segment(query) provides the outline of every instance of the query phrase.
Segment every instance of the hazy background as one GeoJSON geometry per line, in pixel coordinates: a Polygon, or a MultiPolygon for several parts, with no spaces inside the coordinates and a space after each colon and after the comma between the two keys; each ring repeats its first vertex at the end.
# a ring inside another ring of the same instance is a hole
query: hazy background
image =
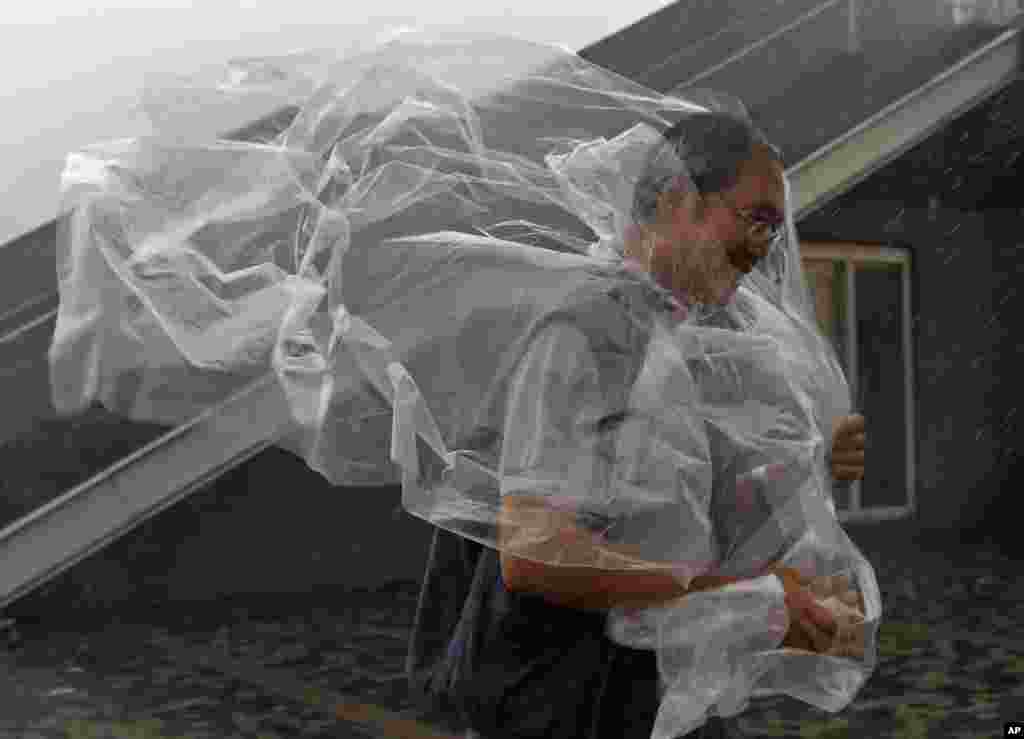
{"type": "Polygon", "coordinates": [[[577,50],[619,30],[669,4],[672,0],[641,0],[605,2],[590,0],[517,0],[508,3],[473,0],[377,0],[346,11],[344,2],[327,3],[322,0],[205,0],[201,3],[167,0],[160,2],[84,2],[80,0],[30,0],[7,8],[0,28],[0,205],[0,245],[52,218],[58,206],[59,177],[66,152],[94,141],[136,134],[146,129],[133,110],[137,92],[149,75],[184,73],[240,55],[275,55],[303,49],[343,47],[393,26],[456,26],[473,30],[511,33],[577,50]]]}

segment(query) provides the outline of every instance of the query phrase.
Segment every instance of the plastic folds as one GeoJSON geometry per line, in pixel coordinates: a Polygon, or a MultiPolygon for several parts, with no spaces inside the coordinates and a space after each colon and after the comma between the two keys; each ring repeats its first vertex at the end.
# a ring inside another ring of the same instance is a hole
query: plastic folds
{"type": "Polygon", "coordinates": [[[782,240],[742,285],[730,305],[678,315],[666,290],[622,263],[634,188],[663,129],[700,107],[644,88],[560,49],[502,38],[410,34],[341,60],[300,57],[235,62],[221,79],[146,92],[155,130],[149,137],[100,143],[68,156],[58,266],[61,301],[51,357],[55,406],[69,413],[97,401],[129,418],[177,425],[208,409],[257,377],[274,376],[291,402],[293,431],[280,443],[339,486],[401,484],[405,510],[442,528],[538,563],[610,570],[665,570],[686,583],[710,573],[750,578],[727,588],[697,592],[659,609],[609,614],[612,639],[658,651],[666,694],[654,736],[668,738],[701,725],[709,714],[735,715],[754,696],[785,693],[832,712],[847,706],[873,670],[881,605],[874,571],[838,525],[825,458],[834,420],[849,410],[849,389],[828,342],[820,335],[806,290],[791,214],[782,240]],[[855,658],[779,648],[788,625],[782,587],[765,569],[788,566],[808,579],[845,574],[847,586],[829,605],[855,593],[864,655],[855,658]],[[199,136],[203,107],[188,102],[207,98],[273,113],[246,141],[199,136]]]}

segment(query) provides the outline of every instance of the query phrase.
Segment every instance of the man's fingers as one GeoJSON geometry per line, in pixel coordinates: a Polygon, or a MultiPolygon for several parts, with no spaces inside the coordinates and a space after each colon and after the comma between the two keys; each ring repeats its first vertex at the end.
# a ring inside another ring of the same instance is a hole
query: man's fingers
{"type": "Polygon", "coordinates": [[[806,587],[818,602],[832,597],[836,598],[845,605],[863,611],[863,602],[858,589],[854,584],[852,577],[847,572],[834,575],[814,576],[805,582],[806,587]]]}
{"type": "Polygon", "coordinates": [[[863,650],[866,644],[867,632],[867,626],[862,623],[854,626],[852,630],[852,636],[849,642],[863,650]]]}
{"type": "Polygon", "coordinates": [[[836,592],[844,593],[849,591],[853,586],[853,581],[851,576],[848,572],[844,572],[832,576],[832,583],[836,592]]]}
{"type": "Polygon", "coordinates": [[[810,603],[802,604],[801,610],[804,616],[810,620],[814,625],[823,631],[829,633],[835,633],[837,627],[837,623],[835,617],[829,609],[819,604],[812,599],[810,603]]]}
{"type": "Polygon", "coordinates": [[[851,593],[857,592],[852,576],[848,573],[844,572],[830,577],[831,594],[842,600],[851,593]]]}
{"type": "Polygon", "coordinates": [[[852,643],[847,643],[843,644],[839,644],[831,648],[826,652],[829,656],[833,656],[857,660],[863,660],[865,651],[863,646],[858,646],[852,643]]]}
{"type": "Polygon", "coordinates": [[[833,477],[838,480],[847,481],[854,481],[863,479],[864,475],[864,467],[858,466],[833,465],[832,470],[833,477]]]}
{"type": "Polygon", "coordinates": [[[866,435],[866,425],[862,416],[847,416],[835,424],[833,431],[833,440],[836,441],[848,439],[857,439],[858,437],[863,441],[866,435]]]}
{"type": "Polygon", "coordinates": [[[866,458],[866,454],[864,450],[847,450],[836,451],[832,453],[832,460],[833,464],[849,466],[864,466],[866,458]]]}
{"type": "Polygon", "coordinates": [[[844,605],[861,610],[861,599],[859,594],[856,590],[848,589],[839,593],[838,597],[844,605]]]}
{"type": "Polygon", "coordinates": [[[859,660],[863,660],[865,652],[863,637],[849,637],[842,639],[831,637],[819,629],[808,619],[797,617],[794,621],[781,647],[859,660]]]}
{"type": "Polygon", "coordinates": [[[853,659],[863,660],[866,628],[863,622],[863,601],[849,574],[845,573],[839,575],[811,577],[807,589],[797,590],[787,594],[791,625],[783,646],[853,659]],[[857,613],[848,612],[841,618],[833,613],[833,609],[817,601],[833,597],[857,613]]]}
{"type": "Polygon", "coordinates": [[[792,612],[791,617],[791,624],[785,640],[783,646],[788,648],[805,650],[811,652],[821,652],[830,644],[830,639],[817,628],[809,618],[798,612],[792,612]]]}
{"type": "Polygon", "coordinates": [[[838,598],[843,604],[856,610],[860,613],[862,617],[865,615],[865,606],[862,594],[859,589],[850,582],[848,582],[842,587],[838,589],[838,598]]]}
{"type": "Polygon", "coordinates": [[[809,584],[809,589],[815,597],[822,600],[830,597],[833,593],[833,585],[829,576],[823,576],[819,577],[814,577],[809,584]]]}
{"type": "Polygon", "coordinates": [[[864,416],[860,414],[853,414],[842,417],[836,424],[835,429],[836,435],[856,433],[863,433],[866,429],[866,421],[864,416]]]}
{"type": "Polygon", "coordinates": [[[866,448],[866,434],[856,434],[854,435],[842,435],[834,437],[832,452],[833,455],[849,451],[864,451],[866,448]]]}
{"type": "Polygon", "coordinates": [[[797,620],[805,634],[810,637],[815,652],[824,653],[832,646],[833,641],[833,637],[815,623],[813,619],[805,615],[798,615],[797,620]]]}
{"type": "Polygon", "coordinates": [[[862,625],[857,625],[850,630],[844,633],[836,642],[829,651],[837,656],[841,656],[859,660],[863,660],[866,650],[866,628],[862,625]]]}
{"type": "Polygon", "coordinates": [[[862,434],[854,436],[836,437],[833,442],[831,456],[835,456],[849,453],[864,453],[866,450],[866,437],[862,434]]]}
{"type": "Polygon", "coordinates": [[[781,646],[784,648],[813,650],[813,644],[810,638],[801,626],[797,612],[789,611],[789,625],[781,646]]]}

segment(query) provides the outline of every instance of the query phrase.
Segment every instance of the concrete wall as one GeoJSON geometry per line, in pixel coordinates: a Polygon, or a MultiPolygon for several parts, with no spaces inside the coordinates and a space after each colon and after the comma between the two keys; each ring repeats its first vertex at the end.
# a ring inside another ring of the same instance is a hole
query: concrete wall
{"type": "Polygon", "coordinates": [[[223,490],[194,505],[193,534],[179,549],[166,581],[168,595],[174,599],[205,599],[226,592],[303,592],[319,587],[374,588],[390,581],[420,580],[433,528],[401,509],[400,488],[375,488],[333,487],[287,451],[271,450],[250,462],[225,482],[223,490]]]}
{"type": "Polygon", "coordinates": [[[352,589],[375,589],[395,583],[421,579],[433,529],[400,508],[399,488],[334,488],[293,455],[276,449],[265,452],[142,525],[98,553],[77,564],[55,580],[14,604],[9,611],[17,618],[28,618],[60,608],[116,607],[119,611],[146,608],[152,603],[220,600],[231,596],[308,594],[314,591],[342,592],[352,589]]]}

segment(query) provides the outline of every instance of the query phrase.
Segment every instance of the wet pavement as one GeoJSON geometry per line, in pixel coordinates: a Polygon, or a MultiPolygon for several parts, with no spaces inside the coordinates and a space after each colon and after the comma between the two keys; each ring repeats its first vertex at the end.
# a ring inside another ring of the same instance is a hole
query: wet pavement
{"type": "MultiPolygon", "coordinates": [[[[0,654],[0,739],[178,739],[392,738],[451,737],[459,732],[440,717],[423,715],[410,706],[402,673],[407,634],[415,602],[416,585],[408,582],[376,591],[331,591],[308,596],[242,599],[207,605],[161,604],[111,612],[55,613],[44,621],[0,626],[5,635],[0,654]]],[[[943,737],[986,739],[1002,735],[1003,722],[1024,719],[1024,579],[1018,576],[1023,565],[986,550],[867,554],[877,567],[885,611],[878,670],[853,705],[834,717],[785,698],[758,701],[740,720],[748,736],[826,737],[943,737]]]]}

